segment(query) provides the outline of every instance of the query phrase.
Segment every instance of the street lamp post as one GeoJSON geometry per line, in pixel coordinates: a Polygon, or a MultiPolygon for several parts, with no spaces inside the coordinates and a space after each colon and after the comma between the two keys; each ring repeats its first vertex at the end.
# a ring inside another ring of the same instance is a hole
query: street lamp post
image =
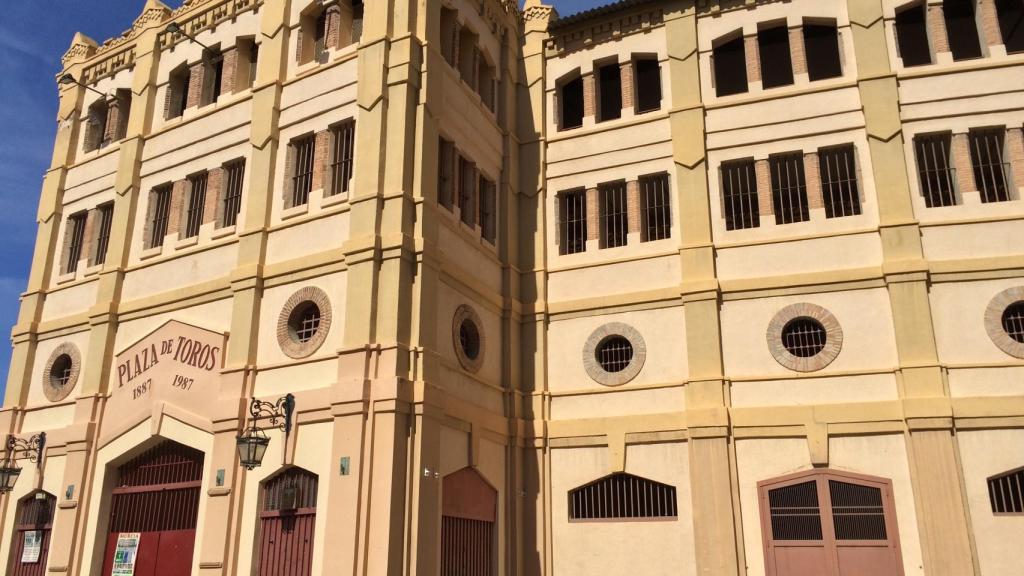
{"type": "Polygon", "coordinates": [[[8,435],[4,460],[0,464],[0,494],[12,492],[22,470],[17,464],[18,454],[20,451],[30,461],[36,463],[37,467],[41,466],[46,440],[46,432],[40,432],[26,440],[13,435],[8,435]]]}
{"type": "Polygon", "coordinates": [[[249,407],[252,424],[236,437],[236,445],[239,455],[241,464],[249,471],[261,465],[270,440],[264,429],[259,427],[258,420],[268,420],[270,427],[280,428],[284,431],[286,440],[291,431],[295,400],[293,395],[289,393],[272,403],[252,398],[249,407]]]}

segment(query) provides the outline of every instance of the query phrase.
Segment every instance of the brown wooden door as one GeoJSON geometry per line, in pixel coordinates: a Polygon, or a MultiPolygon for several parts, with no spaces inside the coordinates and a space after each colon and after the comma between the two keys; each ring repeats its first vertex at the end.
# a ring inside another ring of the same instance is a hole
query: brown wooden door
{"type": "Polygon", "coordinates": [[[40,490],[25,497],[19,501],[13,542],[11,547],[12,553],[9,574],[13,576],[45,576],[52,523],[56,501],[56,497],[40,490]],[[33,539],[39,539],[39,550],[38,557],[33,561],[23,562],[26,542],[33,539]]]}
{"type": "Polygon", "coordinates": [[[497,507],[497,491],[492,487],[473,468],[464,468],[443,478],[442,498],[441,576],[488,576],[494,573],[495,561],[495,526],[497,507]]]}
{"type": "Polygon", "coordinates": [[[105,556],[102,575],[111,573],[118,538],[121,533],[140,533],[134,576],[188,576],[191,571],[203,466],[203,453],[169,440],[151,449],[119,468],[117,486],[112,490],[111,511],[105,556]]]}
{"type": "Polygon", "coordinates": [[[890,480],[830,470],[799,473],[759,483],[759,491],[767,576],[902,576],[903,572],[890,480]]]}
{"type": "Polygon", "coordinates": [[[300,468],[291,468],[265,482],[262,491],[262,503],[260,517],[260,539],[258,576],[310,576],[312,560],[318,483],[318,476],[300,468]]]}

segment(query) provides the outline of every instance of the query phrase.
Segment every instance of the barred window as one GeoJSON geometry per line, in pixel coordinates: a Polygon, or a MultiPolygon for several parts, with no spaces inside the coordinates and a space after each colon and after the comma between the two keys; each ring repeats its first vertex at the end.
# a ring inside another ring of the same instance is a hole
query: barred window
{"type": "Polygon", "coordinates": [[[990,502],[993,513],[998,514],[1024,514],[1024,467],[991,477],[987,480],[990,502]]]}
{"type": "Polygon", "coordinates": [[[224,168],[224,189],[221,227],[235,226],[237,222],[237,217],[240,211],[245,165],[245,160],[239,160],[226,165],[224,168]]]}
{"type": "Polygon", "coordinates": [[[632,360],[633,356],[633,347],[628,339],[620,335],[616,335],[607,338],[597,346],[596,351],[597,360],[600,365],[606,372],[613,373],[617,373],[622,371],[628,367],[632,360]]]}
{"type": "Polygon", "coordinates": [[[1010,164],[1003,161],[1004,129],[972,130],[969,135],[969,141],[974,179],[980,193],[981,200],[986,203],[1007,201],[1011,199],[1007,185],[1010,164]]]}
{"type": "Polygon", "coordinates": [[[72,215],[68,219],[65,234],[69,234],[68,243],[68,254],[66,259],[64,272],[68,274],[75,273],[78,267],[78,262],[81,257],[82,249],[87,218],[87,213],[84,212],[72,215]]]}
{"type": "Polygon", "coordinates": [[[811,481],[768,490],[768,496],[770,517],[773,540],[815,541],[823,539],[820,507],[816,482],[811,481]]]}
{"type": "Polygon", "coordinates": [[[924,1],[896,13],[895,22],[895,31],[899,54],[905,67],[931,64],[931,57],[925,15],[926,7],[924,1]]]}
{"type": "Polygon", "coordinates": [[[316,334],[319,329],[321,321],[321,312],[318,306],[313,301],[308,301],[295,308],[291,314],[288,322],[290,333],[294,341],[301,343],[309,342],[316,334]]]}
{"type": "Polygon", "coordinates": [[[314,157],[314,147],[315,137],[311,135],[295,140],[291,144],[294,161],[292,180],[292,194],[290,206],[299,206],[307,203],[312,184],[312,177],[314,157]]]}
{"type": "Polygon", "coordinates": [[[459,199],[460,214],[462,222],[470,226],[475,225],[476,211],[475,201],[477,180],[477,172],[475,164],[467,159],[459,157],[460,174],[459,199]]]}
{"type": "Polygon", "coordinates": [[[55,389],[60,390],[64,389],[69,384],[74,369],[72,358],[67,354],[61,354],[54,362],[49,374],[50,384],[55,389]]]}
{"type": "Polygon", "coordinates": [[[861,205],[859,196],[855,155],[855,148],[851,145],[819,150],[819,169],[823,200],[827,218],[843,217],[861,214],[861,205]]]}
{"type": "Polygon", "coordinates": [[[558,197],[559,225],[560,229],[559,240],[559,253],[563,255],[582,252],[586,250],[587,228],[586,201],[586,189],[579,189],[560,193],[558,197]]]}
{"type": "Polygon", "coordinates": [[[113,211],[114,207],[113,203],[108,203],[97,207],[97,215],[99,219],[96,240],[95,238],[96,245],[93,265],[100,265],[104,264],[108,250],[112,223],[113,211]]]}
{"type": "Polygon", "coordinates": [[[958,204],[954,185],[955,169],[950,165],[951,135],[947,133],[920,135],[915,140],[915,149],[921,190],[927,207],[952,206],[958,204]]]}
{"type": "Polygon", "coordinates": [[[496,186],[494,182],[482,176],[480,177],[480,212],[479,217],[482,237],[487,241],[494,245],[496,234],[496,186]]]}
{"type": "Polygon", "coordinates": [[[456,163],[455,158],[455,148],[453,143],[443,138],[439,138],[438,171],[438,203],[451,210],[453,205],[454,192],[455,186],[455,176],[454,171],[456,163]]]}
{"type": "Polygon", "coordinates": [[[787,351],[794,356],[805,358],[816,356],[824,349],[828,334],[822,324],[813,318],[801,317],[793,320],[786,324],[782,331],[782,342],[787,351]]]}
{"type": "Polygon", "coordinates": [[[333,148],[330,168],[331,178],[330,195],[349,192],[354,169],[354,147],[355,121],[347,121],[331,129],[333,148]]]}
{"type": "Polygon", "coordinates": [[[673,519],[677,517],[677,504],[676,487],[625,473],[616,473],[591,483],[569,491],[569,520],[598,520],[635,519],[673,519]]]}
{"type": "Polygon", "coordinates": [[[600,247],[605,249],[627,245],[628,222],[627,197],[625,181],[603,184],[598,186],[599,202],[600,232],[600,247]]]}
{"type": "Polygon", "coordinates": [[[665,239],[671,237],[671,202],[669,188],[668,174],[657,174],[639,177],[641,221],[641,241],[645,242],[665,239]]]}
{"type": "Polygon", "coordinates": [[[184,238],[189,238],[198,236],[203,220],[207,186],[208,178],[207,173],[202,173],[188,178],[190,188],[189,201],[187,209],[184,238]]]}
{"type": "Polygon", "coordinates": [[[1024,300],[1010,305],[1003,311],[1001,319],[1003,329],[1009,337],[1018,342],[1024,344],[1024,300]]]}
{"type": "Polygon", "coordinates": [[[147,248],[155,248],[163,245],[168,226],[170,208],[170,204],[172,192],[170,184],[153,190],[150,197],[151,209],[150,235],[148,239],[148,244],[147,248]]]}
{"type": "Polygon", "coordinates": [[[786,224],[806,221],[810,219],[803,159],[803,154],[798,152],[773,156],[769,160],[774,212],[776,224],[786,224]]]}
{"type": "Polygon", "coordinates": [[[760,226],[757,184],[754,159],[743,160],[724,163],[721,168],[723,199],[723,207],[727,230],[754,228],[760,226]]]}

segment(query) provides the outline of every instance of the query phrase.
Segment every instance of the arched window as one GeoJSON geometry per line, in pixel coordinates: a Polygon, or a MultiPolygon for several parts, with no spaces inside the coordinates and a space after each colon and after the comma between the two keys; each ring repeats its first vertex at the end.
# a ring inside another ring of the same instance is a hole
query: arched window
{"type": "Polygon", "coordinates": [[[13,576],[45,576],[47,559],[56,500],[55,496],[42,491],[36,491],[19,500],[17,512],[9,574],[13,576]]]}
{"type": "Polygon", "coordinates": [[[776,576],[800,576],[806,574],[837,576],[853,571],[876,574],[901,574],[901,560],[891,484],[889,480],[830,470],[811,470],[758,483],[767,572],[776,576]]]}
{"type": "Polygon", "coordinates": [[[273,576],[286,574],[290,576],[309,576],[311,571],[318,484],[318,476],[301,468],[289,468],[265,482],[262,488],[262,504],[260,508],[259,546],[259,576],[273,576]]]}
{"type": "Polygon", "coordinates": [[[495,525],[497,510],[497,492],[476,470],[466,467],[443,478],[442,500],[441,576],[489,576],[495,573],[495,564],[497,557],[495,553],[495,525]]]}
{"type": "Polygon", "coordinates": [[[647,519],[676,519],[678,514],[676,487],[625,473],[616,473],[569,491],[569,521],[592,520],[647,519]]]}

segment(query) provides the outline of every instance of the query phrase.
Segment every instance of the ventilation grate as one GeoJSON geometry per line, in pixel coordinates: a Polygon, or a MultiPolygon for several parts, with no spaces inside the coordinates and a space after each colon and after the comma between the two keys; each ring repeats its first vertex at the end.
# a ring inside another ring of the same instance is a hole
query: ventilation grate
{"type": "Polygon", "coordinates": [[[829,479],[829,485],[836,540],[887,540],[882,494],[881,490],[875,487],[852,484],[829,479]]]}
{"type": "Polygon", "coordinates": [[[570,520],[675,518],[677,514],[676,488],[668,485],[624,473],[612,475],[569,492],[570,520]]]}
{"type": "Polygon", "coordinates": [[[772,531],[773,540],[822,540],[821,516],[816,481],[802,483],[770,490],[768,492],[772,531]]]}

